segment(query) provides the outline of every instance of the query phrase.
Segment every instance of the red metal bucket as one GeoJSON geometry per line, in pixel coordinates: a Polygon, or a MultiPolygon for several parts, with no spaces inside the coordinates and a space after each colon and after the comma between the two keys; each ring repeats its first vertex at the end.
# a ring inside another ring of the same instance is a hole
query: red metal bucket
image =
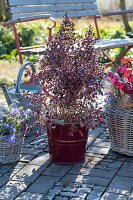
{"type": "Polygon", "coordinates": [[[47,126],[48,139],[49,151],[50,160],[55,163],[62,164],[66,164],[66,165],[79,163],[85,161],[86,145],[87,144],[88,132],[85,127],[81,128],[79,125],[78,128],[73,134],[73,135],[74,136],[70,135],[70,125],[54,125],[51,127],[52,126],[47,126]]]}

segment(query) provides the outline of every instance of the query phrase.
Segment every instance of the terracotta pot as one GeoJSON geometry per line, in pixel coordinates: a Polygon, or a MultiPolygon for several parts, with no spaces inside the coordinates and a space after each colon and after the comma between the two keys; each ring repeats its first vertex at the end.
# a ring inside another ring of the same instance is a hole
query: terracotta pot
{"type": "Polygon", "coordinates": [[[85,161],[86,145],[87,144],[88,132],[85,127],[82,128],[78,125],[77,124],[78,129],[73,134],[72,136],[70,133],[70,125],[52,125],[52,127],[47,125],[48,140],[49,150],[50,160],[55,163],[62,164],[66,164],[66,165],[79,163],[85,161]]]}

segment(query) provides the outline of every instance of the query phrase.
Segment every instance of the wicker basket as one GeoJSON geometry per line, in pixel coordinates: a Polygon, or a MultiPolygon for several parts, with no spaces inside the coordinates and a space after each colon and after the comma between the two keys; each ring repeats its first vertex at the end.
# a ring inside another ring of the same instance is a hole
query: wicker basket
{"type": "Polygon", "coordinates": [[[0,136],[0,164],[5,164],[17,162],[20,158],[21,151],[23,143],[24,137],[24,133],[22,133],[16,136],[16,140],[14,142],[6,141],[6,136],[0,136]]]}
{"type": "Polygon", "coordinates": [[[111,149],[122,154],[125,154],[129,156],[133,156],[133,110],[128,110],[122,109],[118,107],[112,107],[108,108],[107,106],[106,111],[106,113],[108,124],[109,131],[111,143],[111,149]]]}

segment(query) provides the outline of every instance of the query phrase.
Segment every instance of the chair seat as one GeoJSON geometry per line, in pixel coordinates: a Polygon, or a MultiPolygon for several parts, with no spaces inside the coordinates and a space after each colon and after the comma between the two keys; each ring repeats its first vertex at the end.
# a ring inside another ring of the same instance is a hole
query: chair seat
{"type": "Polygon", "coordinates": [[[44,54],[44,50],[46,50],[45,46],[44,48],[37,48],[31,49],[21,50],[20,53],[22,55],[43,55],[44,54]]]}
{"type": "Polygon", "coordinates": [[[120,48],[128,46],[133,46],[133,39],[129,38],[125,39],[102,39],[97,41],[94,46],[96,47],[94,48],[100,48],[101,50],[105,50],[117,48],[120,48]]]}
{"type": "MultiPolygon", "coordinates": [[[[124,47],[129,46],[133,46],[133,39],[129,38],[127,39],[102,39],[97,41],[94,46],[96,48],[100,48],[102,50],[106,50],[111,49],[124,47]]],[[[43,55],[45,50],[47,49],[44,47],[42,48],[37,48],[22,50],[21,49],[20,54],[25,55],[43,55]]]]}

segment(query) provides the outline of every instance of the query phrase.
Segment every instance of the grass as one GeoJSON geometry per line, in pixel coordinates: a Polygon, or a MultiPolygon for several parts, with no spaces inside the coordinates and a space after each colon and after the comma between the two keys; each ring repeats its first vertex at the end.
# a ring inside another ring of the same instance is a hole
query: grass
{"type": "Polygon", "coordinates": [[[0,60],[0,82],[1,84],[2,80],[4,80],[8,82],[13,82],[17,75],[20,67],[21,66],[20,63],[16,62],[10,62],[6,60],[0,60]]]}
{"type": "MultiPolygon", "coordinates": [[[[6,60],[0,60],[0,84],[5,84],[7,88],[10,87],[12,87],[16,85],[16,82],[19,70],[21,66],[22,65],[18,62],[12,61],[14,62],[10,62],[6,60]]],[[[30,77],[25,78],[24,75],[25,74],[24,72],[22,78],[21,83],[27,82],[30,78],[30,77]]],[[[4,96],[2,91],[0,88],[0,100],[4,98],[4,96]]],[[[36,69],[38,69],[38,65],[36,63],[36,69]]]]}
{"type": "MultiPolygon", "coordinates": [[[[20,64],[16,62],[10,62],[6,60],[1,60],[0,63],[0,84],[6,84],[7,87],[10,87],[14,85],[15,84],[15,80],[17,76],[19,70],[20,64]]],[[[4,96],[1,90],[0,91],[0,100],[4,98],[4,96]]]]}

